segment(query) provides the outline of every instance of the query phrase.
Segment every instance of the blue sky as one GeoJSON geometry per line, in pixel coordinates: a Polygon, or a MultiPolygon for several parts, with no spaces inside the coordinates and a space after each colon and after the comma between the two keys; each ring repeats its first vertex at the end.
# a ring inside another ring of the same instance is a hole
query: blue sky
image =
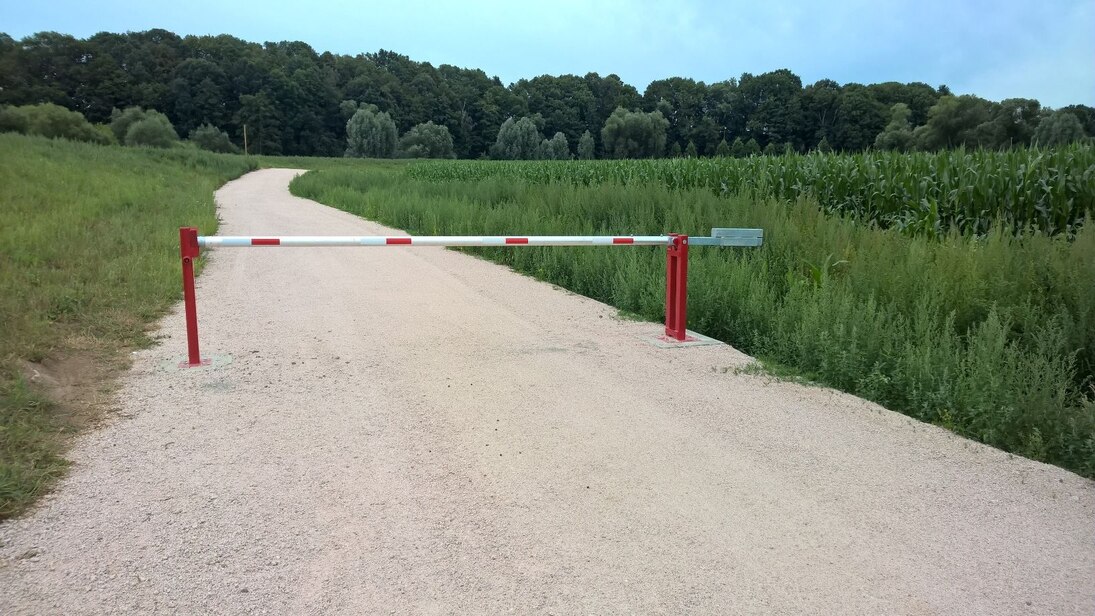
{"type": "Polygon", "coordinates": [[[642,91],[651,80],[677,75],[709,82],[781,68],[790,68],[807,84],[825,77],[845,82],[921,81],[993,99],[1031,96],[1054,108],[1074,103],[1095,104],[1095,0],[985,1],[942,0],[744,1],[557,0],[553,2],[396,0],[387,2],[246,0],[197,1],[174,3],[54,0],[47,2],[23,2],[0,10],[0,29],[16,38],[48,29],[84,37],[99,31],[128,31],[161,27],[181,34],[231,34],[249,41],[303,40],[319,51],[351,54],[390,49],[420,61],[478,68],[507,82],[543,74],[615,73],[642,91]]]}

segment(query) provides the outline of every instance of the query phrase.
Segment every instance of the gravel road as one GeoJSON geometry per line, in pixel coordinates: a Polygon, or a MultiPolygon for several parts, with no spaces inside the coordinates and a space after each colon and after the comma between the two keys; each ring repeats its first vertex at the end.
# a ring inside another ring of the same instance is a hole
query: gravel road
{"type": "MultiPolygon", "coordinates": [[[[727,345],[662,350],[643,340],[659,333],[659,325],[620,320],[613,309],[470,256],[440,249],[301,248],[214,251],[197,287],[203,353],[232,356],[227,367],[185,371],[164,369],[186,353],[182,318],[176,311],[161,323],[162,344],[138,354],[119,396],[117,417],[75,443],[73,472],[31,514],[0,526],[0,614],[180,613],[185,614],[547,613],[1076,614],[1095,614],[1095,484],[1059,469],[1001,453],[839,392],[734,372],[750,359],[727,345]]],[[[218,191],[223,234],[385,234],[393,231],[287,193],[294,170],[252,172],[218,191]]]]}

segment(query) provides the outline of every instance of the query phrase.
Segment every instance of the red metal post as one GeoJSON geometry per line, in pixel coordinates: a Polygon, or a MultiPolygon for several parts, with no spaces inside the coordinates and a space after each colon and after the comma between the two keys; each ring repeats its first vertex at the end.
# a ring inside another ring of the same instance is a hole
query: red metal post
{"type": "Polygon", "coordinates": [[[672,244],[667,247],[666,304],[665,336],[684,342],[687,338],[686,328],[687,320],[687,278],[688,256],[688,235],[669,234],[672,238],[672,244]]]}
{"type": "Polygon", "coordinates": [[[183,227],[179,229],[180,235],[180,250],[182,261],[182,268],[184,300],[188,348],[188,361],[180,366],[194,367],[203,365],[199,350],[196,308],[196,299],[194,279],[194,261],[199,255],[200,249],[198,243],[198,230],[193,227],[183,227]]]}

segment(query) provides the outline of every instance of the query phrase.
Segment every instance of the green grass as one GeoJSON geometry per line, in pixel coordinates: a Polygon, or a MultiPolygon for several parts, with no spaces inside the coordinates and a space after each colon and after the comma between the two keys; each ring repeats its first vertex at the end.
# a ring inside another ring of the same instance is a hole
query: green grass
{"type": "Polygon", "coordinates": [[[71,423],[42,396],[31,391],[24,380],[6,371],[0,384],[0,467],[0,519],[16,514],[63,474],[69,463],[60,456],[61,444],[60,436],[71,428],[71,423]]]}
{"type": "MultiPolygon", "coordinates": [[[[712,226],[760,227],[766,230],[766,244],[760,249],[693,248],[690,266],[689,327],[819,382],[848,391],[986,443],[1095,478],[1095,405],[1092,401],[1095,366],[1095,229],[1075,227],[1071,236],[1028,232],[1017,237],[1007,224],[989,225],[978,237],[950,231],[928,236],[861,224],[858,217],[827,214],[812,200],[782,201],[718,195],[707,188],[674,188],[658,182],[592,183],[521,178],[520,174],[491,174],[458,180],[463,163],[450,163],[458,172],[424,178],[415,165],[409,171],[333,169],[305,175],[292,184],[293,193],[418,234],[655,234],[673,231],[705,236],[712,226]]],[[[475,252],[652,321],[664,318],[664,254],[657,249],[529,248],[480,249],[475,252]]]]}
{"type": "Polygon", "coordinates": [[[27,382],[22,363],[85,357],[90,362],[117,363],[122,350],[147,345],[146,327],[180,297],[177,227],[195,224],[210,234],[218,227],[211,195],[220,184],[258,166],[257,161],[242,157],[210,154],[188,149],[162,150],[133,149],[4,134],[0,136],[0,519],[18,513],[64,471],[64,436],[73,429],[72,415],[81,410],[63,408],[27,382]]]}

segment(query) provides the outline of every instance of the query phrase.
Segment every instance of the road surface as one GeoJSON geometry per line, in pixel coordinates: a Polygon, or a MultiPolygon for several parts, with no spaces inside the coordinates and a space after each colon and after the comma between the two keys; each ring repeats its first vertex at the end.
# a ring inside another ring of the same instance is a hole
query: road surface
{"type": "MultiPolygon", "coordinates": [[[[162,344],[138,354],[119,396],[117,418],[76,442],[73,472],[31,514],[0,526],[0,614],[198,613],[337,614],[398,613],[1083,614],[1095,613],[1095,487],[1065,471],[1001,453],[839,392],[734,372],[750,359],[728,346],[662,349],[647,343],[660,326],[621,320],[611,308],[463,254],[434,248],[257,248],[214,251],[197,287],[203,353],[233,359],[217,369],[170,370],[185,354],[182,316],[176,312],[161,323],[162,344]]],[[[225,235],[386,234],[393,231],[287,193],[292,170],[264,170],[227,184],[217,195],[225,235]]]]}

